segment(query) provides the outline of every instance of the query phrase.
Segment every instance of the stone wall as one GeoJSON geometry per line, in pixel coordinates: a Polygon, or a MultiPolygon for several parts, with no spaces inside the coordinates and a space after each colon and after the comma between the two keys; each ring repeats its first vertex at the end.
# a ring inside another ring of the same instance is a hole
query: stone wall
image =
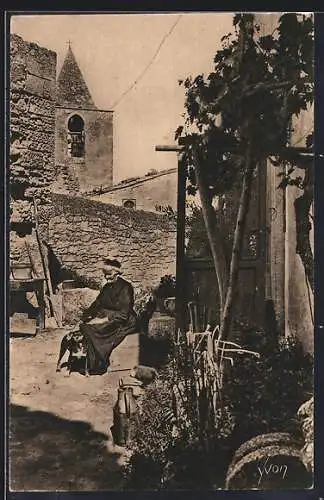
{"type": "MultiPolygon", "coordinates": [[[[268,164],[267,209],[268,213],[269,247],[269,259],[270,277],[268,291],[274,302],[279,325],[284,328],[285,334],[295,336],[300,339],[305,349],[310,352],[314,352],[314,313],[313,294],[308,285],[300,256],[296,252],[296,224],[294,204],[295,199],[303,193],[295,186],[288,186],[285,192],[278,189],[279,179],[277,169],[268,164]]],[[[312,130],[314,126],[314,109],[309,109],[300,113],[298,117],[294,117],[292,128],[291,145],[305,146],[306,137],[312,130]]],[[[278,25],[280,13],[255,14],[255,20],[261,27],[260,35],[265,35],[272,32],[278,25]]],[[[313,245],[313,231],[310,235],[311,245],[313,245]]],[[[296,176],[304,174],[296,169],[296,176]]]]}
{"type": "Polygon", "coordinates": [[[176,274],[176,224],[163,215],[140,211],[134,211],[81,198],[60,194],[51,194],[51,206],[44,208],[41,212],[43,238],[47,241],[62,266],[76,273],[80,277],[100,283],[102,279],[101,266],[103,257],[109,257],[118,258],[122,264],[125,278],[130,280],[136,287],[150,287],[158,285],[161,277],[167,274],[176,274]]]}
{"type": "Polygon", "coordinates": [[[17,35],[11,35],[10,56],[10,178],[11,196],[15,201],[12,207],[13,213],[16,223],[21,219],[29,219],[31,215],[29,202],[34,194],[40,199],[46,200],[54,173],[55,110],[56,64],[56,53],[32,43],[27,42],[17,35]]]}
{"type": "Polygon", "coordinates": [[[102,185],[111,186],[113,182],[113,113],[110,111],[56,107],[56,127],[55,158],[57,174],[53,190],[59,192],[68,192],[87,191],[102,185]],[[72,158],[68,156],[68,129],[67,124],[70,117],[75,114],[80,115],[84,122],[85,142],[85,155],[81,158],[72,158]]]}
{"type": "Polygon", "coordinates": [[[170,169],[170,170],[137,179],[128,183],[124,186],[121,184],[112,187],[110,191],[100,195],[94,196],[92,199],[106,203],[122,206],[124,201],[129,200],[135,200],[136,209],[148,211],[156,211],[156,206],[171,206],[175,211],[177,208],[177,169],[170,169]]]}

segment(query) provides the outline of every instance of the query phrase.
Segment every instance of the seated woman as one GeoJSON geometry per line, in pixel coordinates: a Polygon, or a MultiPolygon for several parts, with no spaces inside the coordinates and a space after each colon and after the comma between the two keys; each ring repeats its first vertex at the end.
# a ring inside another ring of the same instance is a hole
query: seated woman
{"type": "Polygon", "coordinates": [[[137,325],[137,317],[134,311],[134,291],[133,287],[129,282],[122,278],[121,265],[117,260],[105,259],[103,269],[106,282],[95,301],[84,311],[81,318],[80,331],[84,336],[87,344],[88,354],[88,365],[89,373],[93,373],[101,374],[107,371],[109,364],[109,358],[112,350],[122,342],[127,335],[136,331],[137,325]]]}

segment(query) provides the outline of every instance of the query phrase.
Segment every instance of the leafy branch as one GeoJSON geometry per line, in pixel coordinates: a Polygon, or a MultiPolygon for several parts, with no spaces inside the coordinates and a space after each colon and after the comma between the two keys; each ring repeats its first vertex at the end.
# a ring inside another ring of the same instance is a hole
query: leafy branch
{"type": "Polygon", "coordinates": [[[312,202],[313,178],[311,174],[312,156],[312,144],[308,141],[305,149],[288,147],[292,118],[313,105],[314,89],[313,21],[311,16],[288,13],[280,17],[277,28],[270,35],[260,36],[252,14],[236,14],[233,19],[234,32],[223,36],[221,49],[214,56],[214,70],[206,77],[202,75],[187,78],[180,83],[185,89],[185,108],[184,123],[176,129],[175,137],[182,149],[182,162],[187,176],[188,194],[199,192],[204,220],[213,258],[218,284],[222,316],[221,333],[224,340],[228,337],[232,321],[233,308],[238,286],[238,265],[242,251],[245,223],[252,191],[252,181],[256,168],[270,159],[274,166],[287,165],[286,173],[280,184],[281,189],[293,184],[303,190],[303,195],[295,204],[296,213],[297,249],[305,268],[309,281],[314,283],[309,269],[312,258],[309,242],[309,213],[312,202]],[[236,186],[241,186],[241,196],[234,235],[230,269],[226,265],[226,258],[219,249],[219,231],[212,203],[213,197],[230,192],[236,186]]]}

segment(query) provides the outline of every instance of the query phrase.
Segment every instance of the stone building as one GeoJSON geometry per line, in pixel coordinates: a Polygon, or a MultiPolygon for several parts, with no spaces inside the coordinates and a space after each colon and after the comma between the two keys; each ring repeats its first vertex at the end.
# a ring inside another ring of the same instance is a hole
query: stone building
{"type": "MultiPolygon", "coordinates": [[[[279,180],[276,169],[269,163],[267,167],[266,206],[268,234],[268,263],[266,287],[266,295],[273,300],[277,318],[282,330],[287,335],[297,336],[302,342],[306,350],[313,352],[314,346],[314,296],[305,274],[304,268],[300,257],[297,252],[295,200],[302,194],[300,189],[294,186],[289,186],[283,191],[278,188],[279,180]]],[[[290,141],[290,145],[306,146],[306,138],[314,129],[314,109],[310,107],[307,111],[302,111],[298,117],[294,117],[290,141]]],[[[260,33],[264,35],[272,32],[278,24],[280,14],[272,13],[270,14],[255,14],[255,22],[260,25],[260,33]]],[[[295,175],[304,175],[303,171],[296,169],[295,175]]],[[[310,240],[312,247],[314,236],[311,229],[310,240]]]]}
{"type": "Polygon", "coordinates": [[[132,209],[151,211],[158,211],[164,208],[171,207],[174,212],[177,208],[177,168],[160,171],[151,171],[144,176],[127,179],[113,186],[101,189],[86,195],[94,200],[121,206],[132,209]]]}
{"type": "Polygon", "coordinates": [[[103,184],[107,186],[112,185],[113,179],[113,111],[97,109],[70,46],[68,50],[57,80],[55,151],[56,181],[51,190],[63,192],[83,192],[98,187],[103,184]]]}
{"type": "MultiPolygon", "coordinates": [[[[58,284],[64,280],[74,280],[78,286],[89,284],[98,290],[102,276],[100,265],[102,257],[113,257],[121,260],[126,278],[130,278],[138,290],[157,286],[162,276],[176,273],[176,222],[161,213],[152,213],[152,205],[140,206],[144,191],[137,194],[138,210],[130,211],[125,207],[107,202],[96,201],[82,197],[82,191],[92,191],[98,185],[110,186],[112,182],[112,113],[99,110],[95,107],[70,47],[56,85],[56,56],[54,52],[25,41],[17,35],[11,35],[10,96],[10,185],[11,203],[10,226],[10,264],[12,268],[22,264],[29,265],[35,278],[45,278],[48,269],[53,290],[59,292],[58,284]],[[38,239],[35,229],[34,197],[37,202],[38,210],[38,239]],[[57,157],[61,162],[58,166],[57,157]]],[[[27,296],[23,312],[30,311],[38,302],[27,296]]],[[[169,187],[161,189],[159,202],[169,187]]],[[[176,198],[176,183],[172,188],[176,198]]],[[[21,312],[21,301],[16,312],[21,312]]]]}

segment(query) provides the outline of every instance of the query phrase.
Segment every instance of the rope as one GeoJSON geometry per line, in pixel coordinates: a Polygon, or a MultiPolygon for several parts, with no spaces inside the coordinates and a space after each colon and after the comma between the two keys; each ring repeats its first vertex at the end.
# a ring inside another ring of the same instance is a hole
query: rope
{"type": "Polygon", "coordinates": [[[114,103],[112,106],[112,109],[116,107],[131,90],[136,86],[146,73],[153,63],[158,55],[160,51],[166,40],[171,34],[180,20],[181,16],[183,15],[179,15],[169,30],[163,37],[158,46],[154,54],[148,63],[143,70],[136,79],[121,95],[114,103]]]}

